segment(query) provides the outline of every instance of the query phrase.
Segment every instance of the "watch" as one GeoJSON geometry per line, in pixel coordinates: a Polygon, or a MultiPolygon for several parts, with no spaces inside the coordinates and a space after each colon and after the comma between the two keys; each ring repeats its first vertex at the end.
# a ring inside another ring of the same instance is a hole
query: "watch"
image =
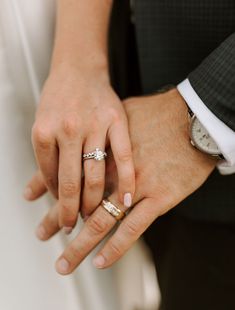
{"type": "Polygon", "coordinates": [[[189,109],[188,114],[189,114],[190,122],[190,134],[191,144],[196,148],[202,152],[211,156],[216,159],[224,159],[224,157],[221,152],[218,146],[214,140],[210,135],[206,129],[201,123],[193,112],[189,109]]]}

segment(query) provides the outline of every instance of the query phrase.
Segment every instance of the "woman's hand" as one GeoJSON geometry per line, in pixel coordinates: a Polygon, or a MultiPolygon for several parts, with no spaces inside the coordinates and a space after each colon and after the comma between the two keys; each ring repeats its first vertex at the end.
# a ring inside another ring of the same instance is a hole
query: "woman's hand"
{"type": "Polygon", "coordinates": [[[69,231],[75,226],[81,199],[83,216],[90,215],[99,204],[103,197],[105,177],[105,161],[84,160],[84,189],[81,198],[82,160],[82,153],[91,152],[98,148],[104,151],[109,142],[113,152],[118,171],[119,183],[118,199],[120,204],[131,205],[135,189],[135,177],[131,146],[126,115],[122,103],[112,89],[106,74],[101,70],[85,70],[81,72],[77,69],[57,68],[52,71],[44,87],[32,132],[32,139],[37,160],[47,188],[59,199],[59,225],[69,231]]]}
{"type": "MultiPolygon", "coordinates": [[[[216,166],[216,161],[192,147],[189,141],[189,135],[187,111],[187,106],[177,90],[173,90],[164,94],[127,100],[125,105],[128,118],[135,162],[136,176],[136,191],[133,201],[134,207],[124,219],[96,257],[94,263],[99,268],[105,268],[110,266],[122,256],[156,218],[162,215],[172,208],[202,185],[216,166]]],[[[100,242],[116,224],[116,219],[107,212],[103,207],[99,206],[86,221],[84,226],[78,235],[68,246],[57,262],[56,267],[58,272],[62,274],[70,274],[82,261],[100,242]]],[[[49,212],[40,224],[38,231],[45,233],[38,236],[43,240],[47,240],[59,230],[57,211],[58,207],[56,205],[49,212]]],[[[114,162],[111,156],[108,156],[107,179],[109,189],[115,188],[109,200],[123,211],[127,210],[118,202],[118,192],[116,186],[117,175],[114,162]]],[[[41,184],[33,185],[35,196],[40,195],[41,184]]],[[[39,179],[35,178],[35,184],[39,179]]]]}

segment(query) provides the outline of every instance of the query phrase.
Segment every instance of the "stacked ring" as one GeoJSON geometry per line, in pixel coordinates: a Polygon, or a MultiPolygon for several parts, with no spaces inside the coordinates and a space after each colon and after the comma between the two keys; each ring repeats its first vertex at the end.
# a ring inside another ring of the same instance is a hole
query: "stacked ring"
{"type": "Polygon", "coordinates": [[[107,158],[107,153],[103,151],[102,151],[98,148],[96,148],[95,151],[94,151],[87,153],[83,154],[83,160],[93,159],[97,161],[105,160],[106,156],[107,158]]]}

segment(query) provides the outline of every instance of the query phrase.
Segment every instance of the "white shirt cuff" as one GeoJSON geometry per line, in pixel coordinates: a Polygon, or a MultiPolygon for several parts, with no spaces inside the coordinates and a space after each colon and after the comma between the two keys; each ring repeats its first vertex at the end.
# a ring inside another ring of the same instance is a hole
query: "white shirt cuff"
{"type": "Polygon", "coordinates": [[[190,108],[200,121],[207,130],[218,146],[225,159],[220,161],[217,166],[221,174],[230,174],[235,173],[235,132],[218,118],[210,111],[197,94],[190,83],[190,82],[187,78],[176,87],[190,108]]]}

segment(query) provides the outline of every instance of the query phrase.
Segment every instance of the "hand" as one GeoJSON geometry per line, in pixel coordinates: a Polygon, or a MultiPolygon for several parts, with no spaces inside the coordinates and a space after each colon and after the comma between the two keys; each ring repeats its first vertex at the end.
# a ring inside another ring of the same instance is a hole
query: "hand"
{"type": "MultiPolygon", "coordinates": [[[[122,104],[110,86],[106,74],[102,70],[82,73],[77,69],[66,69],[54,69],[47,81],[44,88],[32,132],[32,138],[37,160],[47,188],[59,199],[59,225],[70,231],[76,224],[80,201],[82,165],[81,154],[93,151],[97,147],[104,150],[109,141],[111,146],[117,167],[119,179],[118,201],[122,204],[131,204],[131,198],[134,194],[135,186],[135,178],[130,139],[129,138],[127,118],[122,104]]],[[[83,216],[90,215],[103,198],[105,170],[105,161],[85,160],[84,165],[84,172],[85,176],[83,193],[81,199],[83,207],[83,216]]]]}
{"type": "MultiPolygon", "coordinates": [[[[216,161],[192,147],[189,140],[187,109],[186,104],[176,89],[166,93],[147,97],[133,98],[126,101],[125,106],[129,122],[136,172],[136,193],[134,199],[135,206],[118,227],[116,231],[110,238],[98,254],[94,262],[98,268],[104,268],[110,266],[122,256],[157,217],[162,215],[172,208],[202,185],[215,167],[216,161]]],[[[65,274],[71,273],[97,244],[103,239],[116,223],[115,219],[106,211],[102,207],[98,207],[85,223],[84,227],[79,234],[64,251],[56,265],[58,272],[65,274]]],[[[51,222],[56,223],[55,211],[50,211],[41,224],[48,233],[45,239],[56,233],[57,229],[51,229],[51,222]]],[[[108,199],[121,209],[123,208],[118,201],[118,194],[117,190],[108,199]]],[[[110,156],[108,165],[112,167],[108,172],[115,175],[114,164],[110,156]]]]}

